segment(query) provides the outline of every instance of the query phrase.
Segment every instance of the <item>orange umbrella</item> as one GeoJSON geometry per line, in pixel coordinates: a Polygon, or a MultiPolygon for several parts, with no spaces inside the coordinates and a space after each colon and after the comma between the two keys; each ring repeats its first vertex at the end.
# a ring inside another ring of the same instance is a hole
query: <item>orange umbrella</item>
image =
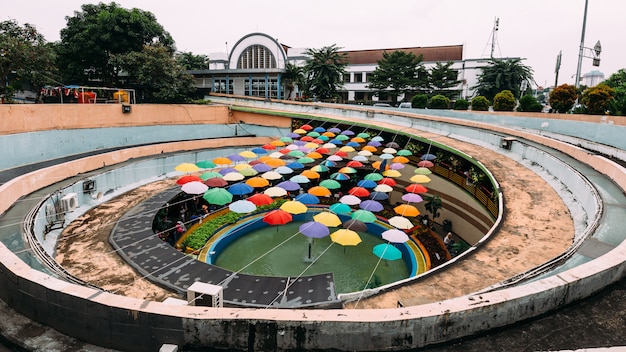
{"type": "Polygon", "coordinates": [[[262,177],[253,177],[249,179],[245,181],[245,183],[252,187],[256,188],[260,188],[264,187],[269,186],[269,181],[266,179],[262,177]]]}
{"type": "Polygon", "coordinates": [[[285,143],[279,140],[275,140],[270,143],[270,144],[274,146],[279,147],[285,146],[285,143]]]}
{"type": "Polygon", "coordinates": [[[364,146],[360,149],[363,150],[364,150],[372,152],[376,152],[377,150],[377,148],[373,146],[364,146]]]}
{"type": "Polygon", "coordinates": [[[330,190],[328,188],[320,186],[314,186],[309,189],[307,193],[317,196],[319,196],[324,197],[329,196],[332,194],[330,190]]]}
{"type": "Polygon", "coordinates": [[[213,158],[213,162],[218,165],[228,165],[232,163],[232,160],[229,159],[225,157],[219,157],[214,159],[213,158]]]}
{"type": "Polygon", "coordinates": [[[312,158],[315,159],[319,159],[323,157],[319,152],[311,152],[307,154],[306,153],[306,157],[312,158]]]}
{"type": "Polygon", "coordinates": [[[318,172],[311,170],[305,170],[301,172],[301,175],[306,177],[310,179],[318,179],[320,178],[320,174],[318,172]]]}
{"type": "Polygon", "coordinates": [[[409,162],[409,159],[403,156],[397,156],[392,159],[392,162],[397,163],[395,162],[405,164],[409,162]]]}
{"type": "Polygon", "coordinates": [[[398,215],[405,216],[414,217],[419,215],[420,213],[418,209],[414,206],[407,204],[402,204],[395,207],[394,210],[398,215]]]}
{"type": "Polygon", "coordinates": [[[280,159],[270,159],[265,161],[266,164],[271,167],[274,168],[286,165],[285,161],[284,161],[280,159]]]}

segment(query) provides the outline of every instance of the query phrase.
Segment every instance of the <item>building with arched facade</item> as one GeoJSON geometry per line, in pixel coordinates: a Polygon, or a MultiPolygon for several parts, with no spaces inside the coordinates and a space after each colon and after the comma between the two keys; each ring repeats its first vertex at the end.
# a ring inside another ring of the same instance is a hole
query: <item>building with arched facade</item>
{"type": "MultiPolygon", "coordinates": [[[[276,39],[264,33],[251,33],[239,39],[230,52],[210,55],[209,69],[188,71],[194,76],[196,88],[201,91],[276,99],[295,99],[301,97],[297,87],[293,91],[286,89],[283,77],[287,63],[302,66],[307,61],[306,48],[295,48],[282,44],[276,39]]],[[[383,53],[397,50],[409,52],[418,56],[423,55],[423,64],[427,68],[439,63],[453,62],[452,68],[457,70],[461,84],[456,88],[464,99],[470,93],[468,88],[474,84],[477,70],[476,59],[470,69],[466,68],[463,52],[463,44],[431,47],[415,47],[365,50],[339,51],[346,54],[348,64],[343,81],[344,85],[340,90],[341,102],[348,103],[353,102],[374,101],[385,98],[374,96],[375,90],[368,88],[369,79],[377,66],[377,62],[383,58],[383,53]]]]}

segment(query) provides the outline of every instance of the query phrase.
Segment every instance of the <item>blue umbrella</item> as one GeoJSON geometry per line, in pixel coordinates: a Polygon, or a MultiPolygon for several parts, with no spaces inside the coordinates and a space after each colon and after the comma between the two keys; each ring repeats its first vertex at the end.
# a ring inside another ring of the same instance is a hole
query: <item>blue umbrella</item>
{"type": "Polygon", "coordinates": [[[349,142],[345,144],[348,146],[354,147],[358,147],[361,145],[357,142],[349,142]]]}
{"type": "Polygon", "coordinates": [[[329,231],[328,227],[323,224],[319,222],[314,221],[310,221],[304,223],[299,226],[299,232],[310,238],[320,238],[325,237],[329,235],[329,231]]]}
{"type": "Polygon", "coordinates": [[[336,139],[332,139],[328,142],[336,145],[343,145],[343,142],[340,140],[336,139]]]}
{"type": "Polygon", "coordinates": [[[299,184],[291,181],[283,181],[276,185],[276,187],[282,188],[287,191],[295,191],[300,189],[301,187],[299,184]]]}
{"type": "Polygon", "coordinates": [[[374,212],[378,212],[383,210],[384,209],[383,205],[379,202],[375,200],[365,200],[360,203],[359,206],[362,209],[374,212]]]}
{"type": "Polygon", "coordinates": [[[312,130],[315,132],[322,133],[326,131],[326,129],[322,127],[317,127],[312,130]]]}
{"type": "Polygon", "coordinates": [[[437,158],[436,157],[436,156],[432,154],[428,153],[423,155],[419,158],[422,160],[426,160],[431,161],[437,158]]]}
{"type": "Polygon", "coordinates": [[[259,147],[260,148],[252,148],[254,149],[250,150],[256,154],[268,154],[267,150],[264,149],[259,147]]]}
{"type": "Polygon", "coordinates": [[[363,179],[364,180],[360,180],[357,184],[357,186],[370,189],[376,187],[378,184],[375,182],[371,180],[363,179]]]}
{"type": "Polygon", "coordinates": [[[257,206],[253,203],[247,200],[240,200],[229,204],[229,210],[236,213],[243,214],[252,212],[256,210],[257,206]]]}
{"type": "Polygon", "coordinates": [[[335,180],[341,181],[344,180],[349,180],[350,178],[351,177],[347,175],[342,173],[337,172],[330,175],[330,179],[335,180]]]}
{"type": "Polygon", "coordinates": [[[299,162],[295,161],[294,162],[288,163],[286,166],[294,170],[297,169],[303,169],[305,165],[299,162]]]}
{"type": "Polygon", "coordinates": [[[389,197],[387,193],[381,192],[371,192],[369,197],[370,199],[379,201],[383,200],[387,200],[389,197]]]}
{"type": "Polygon", "coordinates": [[[295,197],[295,200],[300,202],[304,204],[319,204],[320,202],[319,198],[311,194],[307,193],[302,193],[295,197]]]}
{"type": "Polygon", "coordinates": [[[227,189],[231,194],[240,196],[243,195],[251,193],[254,191],[254,188],[245,183],[236,183],[231,186],[227,189]]]}
{"type": "Polygon", "coordinates": [[[347,214],[352,212],[352,210],[350,206],[346,204],[342,203],[335,203],[329,207],[329,211],[330,211],[337,214],[347,214]]]}
{"type": "Polygon", "coordinates": [[[386,260],[397,260],[402,258],[402,252],[397,248],[391,244],[387,243],[382,243],[384,244],[379,244],[373,247],[373,253],[380,258],[386,260]]]}

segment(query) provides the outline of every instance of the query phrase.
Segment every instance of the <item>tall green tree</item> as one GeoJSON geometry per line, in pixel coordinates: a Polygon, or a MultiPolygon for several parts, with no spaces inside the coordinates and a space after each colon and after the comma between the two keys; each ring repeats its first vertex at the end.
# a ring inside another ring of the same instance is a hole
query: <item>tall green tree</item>
{"type": "Polygon", "coordinates": [[[613,74],[606,80],[602,84],[606,85],[614,89],[615,91],[613,99],[609,102],[608,106],[609,110],[612,115],[626,116],[626,69],[621,69],[613,74]]]}
{"type": "Polygon", "coordinates": [[[54,71],[54,51],[51,45],[47,43],[42,35],[37,31],[35,27],[27,23],[22,26],[13,20],[0,22],[0,88],[5,87],[7,80],[9,74],[15,73],[15,78],[37,84],[43,83],[50,71],[54,71]]]}
{"type": "Polygon", "coordinates": [[[309,56],[304,67],[304,71],[307,78],[308,91],[315,97],[320,100],[330,100],[335,99],[339,96],[338,91],[343,85],[342,76],[346,74],[346,68],[348,64],[346,54],[338,52],[340,48],[334,45],[324,47],[320,49],[314,49],[310,48],[305,50],[305,54],[309,56]]]}
{"type": "Polygon", "coordinates": [[[450,61],[446,63],[437,62],[434,66],[430,68],[429,76],[430,78],[430,85],[433,95],[443,95],[449,98],[454,98],[459,96],[460,89],[454,89],[457,88],[461,82],[458,78],[458,70],[451,68],[454,63],[450,61]]]}
{"type": "Polygon", "coordinates": [[[85,4],[71,17],[66,17],[67,26],[61,30],[61,43],[58,54],[59,58],[59,65],[65,78],[68,83],[84,84],[90,81],[100,81],[106,84],[117,84],[122,63],[112,59],[122,54],[133,52],[142,52],[144,45],[158,44],[174,53],[174,42],[172,38],[157,21],[152,13],[135,8],[130,10],[120,7],[113,1],[109,4],[85,4]]]}
{"type": "Polygon", "coordinates": [[[380,96],[383,91],[391,97],[393,102],[397,102],[397,97],[402,94],[408,96],[410,92],[420,91],[422,92],[428,89],[428,72],[422,64],[423,59],[423,55],[417,56],[410,52],[396,50],[390,53],[383,51],[383,58],[377,62],[378,66],[371,74],[368,87],[379,91],[375,94],[380,96]]]}
{"type": "Polygon", "coordinates": [[[499,59],[491,58],[487,66],[481,68],[481,72],[478,77],[478,81],[476,85],[470,88],[476,89],[476,95],[483,95],[491,101],[499,91],[508,90],[512,92],[515,98],[519,98],[521,86],[524,81],[528,84],[534,82],[533,77],[533,69],[521,63],[522,59],[517,58],[513,59],[499,59]]]}
{"type": "Polygon", "coordinates": [[[177,62],[183,69],[188,70],[205,70],[209,69],[209,57],[205,55],[196,55],[191,52],[178,52],[174,55],[177,62]]]}
{"type": "Polygon", "coordinates": [[[303,68],[297,65],[291,63],[287,63],[285,67],[285,71],[282,76],[282,81],[284,84],[286,92],[286,98],[289,99],[297,86],[300,90],[304,90],[305,86],[304,82],[305,80],[303,68]]]}
{"type": "Polygon", "coordinates": [[[137,94],[141,102],[152,103],[180,103],[188,101],[191,97],[195,89],[193,85],[193,77],[185,73],[185,69],[176,61],[169,48],[158,45],[145,45],[142,51],[135,51],[113,57],[111,59],[122,63],[121,68],[128,73],[131,78],[130,85],[138,91],[137,94]]]}

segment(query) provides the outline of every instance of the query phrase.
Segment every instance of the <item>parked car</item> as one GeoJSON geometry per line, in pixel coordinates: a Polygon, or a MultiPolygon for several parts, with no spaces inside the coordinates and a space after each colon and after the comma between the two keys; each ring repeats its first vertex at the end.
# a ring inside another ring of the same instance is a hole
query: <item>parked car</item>
{"type": "Polygon", "coordinates": [[[401,102],[398,107],[398,108],[403,109],[410,109],[412,108],[412,104],[409,102],[401,102]]]}
{"type": "Polygon", "coordinates": [[[376,103],[372,105],[375,107],[391,107],[391,105],[386,103],[376,103]]]}

